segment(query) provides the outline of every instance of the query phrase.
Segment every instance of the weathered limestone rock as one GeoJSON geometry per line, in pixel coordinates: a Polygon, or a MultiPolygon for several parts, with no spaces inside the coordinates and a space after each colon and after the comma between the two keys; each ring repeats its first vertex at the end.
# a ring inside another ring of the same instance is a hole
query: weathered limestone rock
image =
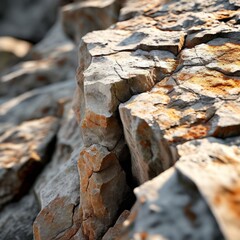
{"type": "Polygon", "coordinates": [[[107,230],[114,222],[118,216],[118,213],[123,203],[128,190],[126,183],[126,179],[125,174],[120,165],[116,155],[100,145],[92,145],[91,147],[82,149],[78,163],[80,178],[80,211],[81,227],[83,235],[83,239],[95,240],[100,239],[107,230]]]}
{"type": "Polygon", "coordinates": [[[40,194],[41,210],[36,219],[33,228],[35,240],[43,240],[56,239],[67,240],[72,238],[76,234],[79,229],[80,225],[80,219],[78,215],[78,207],[80,199],[79,190],[79,177],[77,167],[77,161],[79,157],[80,148],[73,153],[71,158],[60,168],[57,175],[44,186],[41,190],[40,194]]]}
{"type": "Polygon", "coordinates": [[[239,182],[240,150],[240,139],[238,137],[233,139],[229,138],[224,141],[209,138],[202,140],[188,142],[178,147],[180,159],[176,166],[177,170],[181,171],[183,174],[194,182],[202,195],[206,200],[218,222],[225,239],[233,240],[238,238],[240,234],[239,221],[239,207],[237,201],[239,194],[238,190],[239,182]]]}
{"type": "Polygon", "coordinates": [[[85,34],[94,30],[105,29],[109,27],[118,20],[118,14],[120,7],[120,1],[116,0],[89,0],[87,1],[78,1],[67,5],[62,8],[62,22],[65,32],[78,43],[85,34]]]}
{"type": "Polygon", "coordinates": [[[223,39],[217,38],[207,44],[202,44],[190,49],[185,49],[181,52],[180,59],[180,65],[175,73],[161,81],[149,92],[138,95],[120,107],[120,113],[124,128],[126,139],[131,150],[133,164],[133,173],[138,179],[141,184],[169,168],[178,158],[176,151],[176,145],[189,140],[212,136],[223,138],[240,135],[240,108],[239,96],[240,90],[238,54],[239,43],[234,39],[223,39]]]}
{"type": "MultiPolygon", "coordinates": [[[[86,151],[90,151],[97,144],[111,152],[122,137],[122,124],[124,130],[125,138],[129,146],[132,157],[132,164],[133,174],[139,183],[143,183],[169,168],[179,159],[178,147],[187,141],[212,136],[220,138],[225,138],[239,135],[240,131],[239,100],[239,68],[238,64],[239,26],[237,3],[219,0],[209,1],[160,1],[128,1],[121,11],[120,19],[124,21],[118,23],[107,30],[92,32],[83,37],[80,46],[80,56],[77,78],[78,85],[74,101],[74,108],[82,133],[86,151]],[[137,6],[137,11],[132,10],[130,6],[137,6]],[[119,104],[120,108],[121,122],[119,120],[119,104]]],[[[193,183],[178,173],[174,174],[169,199],[159,198],[164,204],[169,201],[169,212],[173,203],[172,215],[164,214],[162,238],[177,239],[179,228],[181,233],[180,239],[193,238],[196,230],[198,239],[220,239],[222,236],[208,202],[204,200],[193,183]],[[198,226],[193,225],[182,212],[182,208],[187,206],[186,202],[177,203],[175,199],[177,194],[186,199],[196,208],[198,226]],[[178,223],[175,211],[184,222],[178,223]],[[172,221],[177,230],[171,233],[172,221]],[[179,182],[184,181],[189,187],[179,182]],[[177,193],[178,185],[181,191],[177,193]],[[197,216],[203,212],[204,216],[197,216]],[[186,231],[182,230],[186,226],[186,231]]],[[[95,190],[95,183],[91,185],[88,178],[92,176],[92,166],[87,166],[86,161],[79,168],[81,183],[81,201],[80,206],[84,206],[80,212],[83,219],[81,235],[93,239],[98,238],[98,220],[102,218],[97,215],[84,192],[84,187],[98,196],[95,190]]],[[[148,239],[144,232],[137,236],[131,235],[124,239],[148,239]]],[[[140,218],[145,221],[145,211],[140,218]]],[[[100,155],[99,150],[95,150],[95,155],[100,155]]],[[[92,159],[92,153],[86,159],[92,159]]],[[[158,234],[155,239],[161,239],[158,234]]]]}
{"type": "Polygon", "coordinates": [[[44,164],[50,159],[53,148],[54,139],[58,128],[58,122],[56,118],[52,117],[48,117],[37,120],[24,122],[24,123],[7,131],[0,136],[0,208],[5,204],[10,201],[21,196],[28,191],[33,181],[41,170],[44,164]]]}
{"type": "Polygon", "coordinates": [[[141,186],[135,190],[138,200],[130,215],[129,219],[125,224],[129,227],[123,239],[159,239],[163,238],[172,239],[185,239],[188,237],[191,239],[238,239],[239,234],[238,205],[236,200],[239,196],[238,191],[240,155],[240,140],[238,136],[237,138],[229,138],[223,141],[215,138],[208,138],[201,140],[193,140],[178,146],[178,153],[180,158],[174,167],[161,174],[157,177],[141,186]],[[218,221],[219,227],[218,226],[214,218],[218,221]],[[223,233],[224,237],[220,234],[223,233]]]}
{"type": "MultiPolygon", "coordinates": [[[[92,33],[83,38],[82,47],[81,47],[83,54],[80,63],[80,70],[78,77],[79,87],[77,91],[79,92],[75,97],[75,103],[74,107],[78,121],[80,123],[84,141],[88,146],[94,143],[99,143],[111,149],[115,146],[122,134],[121,126],[117,115],[118,105],[127,100],[134,94],[140,93],[151,89],[157,81],[174,71],[176,64],[175,56],[171,52],[157,50],[155,51],[150,51],[137,50],[129,53],[127,50],[136,49],[136,45],[129,48],[123,44],[119,53],[108,51],[114,51],[114,45],[117,45],[117,38],[119,35],[124,40],[123,34],[129,34],[129,31],[115,30],[106,30],[92,33]],[[100,45],[100,42],[107,42],[109,37],[109,32],[113,34],[111,38],[116,40],[115,44],[113,40],[108,44],[113,44],[113,47],[106,48],[107,44],[100,45]],[[87,42],[91,43],[91,49],[84,55],[85,48],[89,48],[87,42]],[[89,67],[83,65],[90,61],[87,59],[91,59],[91,64],[89,67]],[[82,75],[81,71],[86,67],[88,67],[82,75]],[[126,48],[126,52],[120,52],[126,48]]],[[[136,34],[136,39],[141,35],[136,34]]]]}
{"type": "Polygon", "coordinates": [[[75,44],[67,38],[58,20],[43,40],[33,47],[26,57],[25,61],[14,66],[0,73],[0,103],[25,92],[33,89],[62,81],[64,81],[75,78],[75,70],[77,66],[77,57],[75,44]]]}
{"type": "Polygon", "coordinates": [[[32,240],[33,238],[32,225],[35,218],[39,210],[39,207],[34,195],[34,194],[31,193],[23,197],[20,201],[12,203],[6,206],[0,213],[0,226],[1,232],[0,239],[9,240],[17,239],[32,240]]]}
{"type": "Polygon", "coordinates": [[[122,235],[123,223],[126,220],[130,213],[128,210],[125,210],[120,216],[114,226],[110,228],[109,229],[105,235],[103,236],[102,240],[120,240],[122,235]]]}

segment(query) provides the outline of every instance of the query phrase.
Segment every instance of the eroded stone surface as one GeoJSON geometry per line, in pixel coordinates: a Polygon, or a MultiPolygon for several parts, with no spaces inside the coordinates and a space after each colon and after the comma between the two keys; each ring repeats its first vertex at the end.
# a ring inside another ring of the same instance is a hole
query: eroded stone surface
{"type": "Polygon", "coordinates": [[[115,154],[110,152],[104,147],[100,145],[92,145],[91,147],[83,149],[80,155],[80,158],[78,162],[78,166],[80,177],[80,217],[82,221],[81,226],[83,235],[83,239],[87,239],[91,240],[96,239],[100,239],[107,230],[114,222],[120,209],[128,190],[126,183],[126,179],[125,174],[121,167],[115,154]]]}
{"type": "Polygon", "coordinates": [[[3,239],[8,240],[19,239],[32,240],[33,238],[32,225],[35,218],[38,213],[39,209],[38,203],[37,202],[33,193],[30,193],[22,198],[20,201],[13,203],[10,204],[3,209],[0,214],[0,224],[1,234],[0,238],[3,239]]]}
{"type": "Polygon", "coordinates": [[[78,215],[78,207],[80,199],[79,190],[79,179],[77,167],[77,162],[81,148],[77,149],[79,150],[75,150],[70,159],[63,165],[58,169],[58,173],[40,189],[40,194],[38,188],[35,189],[36,193],[39,194],[40,201],[41,205],[41,210],[36,219],[34,223],[33,232],[34,230],[34,236],[36,240],[58,239],[65,240],[71,239],[71,237],[75,235],[78,230],[80,226],[80,219],[78,215]]]}
{"type": "Polygon", "coordinates": [[[76,148],[80,148],[83,144],[78,125],[73,115],[73,112],[71,108],[70,104],[66,104],[64,110],[64,114],[57,136],[55,151],[51,161],[44,169],[36,181],[34,186],[34,190],[39,199],[40,199],[41,190],[57,175],[62,167],[62,165],[69,161],[72,153],[76,148]]]}
{"type": "MultiPolygon", "coordinates": [[[[240,135],[239,96],[239,13],[237,1],[218,0],[210,1],[162,1],[127,1],[120,14],[121,21],[107,30],[92,32],[83,37],[80,47],[80,57],[77,77],[78,87],[75,94],[74,107],[85,145],[90,148],[97,144],[107,147],[110,152],[115,147],[122,135],[122,124],[125,137],[131,152],[133,176],[141,183],[151,179],[172,166],[179,158],[179,146],[186,142],[207,137],[227,138],[240,135]],[[120,104],[121,123],[119,119],[118,108],[120,104]]],[[[212,207],[206,198],[200,194],[193,182],[174,169],[171,183],[166,182],[169,191],[169,199],[158,195],[158,190],[150,187],[146,191],[146,197],[150,192],[161,202],[162,209],[169,204],[166,212],[159,210],[163,223],[159,223],[158,216],[153,220],[145,221],[145,216],[154,217],[152,211],[159,212],[154,207],[148,212],[144,210],[134,222],[135,228],[132,234],[124,239],[161,239],[165,238],[176,239],[185,239],[190,236],[194,239],[222,239],[222,234],[218,226],[219,221],[212,213],[212,207]],[[196,216],[189,209],[188,203],[193,206],[196,216]],[[172,231],[172,226],[176,226],[176,231],[172,231]],[[178,197],[185,200],[177,202],[178,197]],[[149,237],[145,230],[151,232],[149,237]],[[193,223],[196,219],[197,225],[193,223]]],[[[82,227],[84,234],[92,234],[90,225],[82,227]]],[[[90,170],[82,168],[79,175],[91,175],[90,170]]]]}
{"type": "Polygon", "coordinates": [[[148,239],[159,239],[163,238],[178,239],[184,239],[188,236],[193,239],[201,239],[205,238],[214,239],[237,239],[239,235],[238,207],[235,200],[238,198],[238,166],[240,162],[240,158],[239,137],[221,140],[214,138],[207,138],[200,140],[195,140],[182,144],[177,147],[178,153],[180,157],[175,166],[161,174],[157,177],[141,186],[135,190],[138,200],[130,215],[129,219],[124,223],[127,227],[127,231],[123,239],[138,239],[144,236],[148,239]]]}
{"type": "Polygon", "coordinates": [[[240,135],[239,95],[240,89],[238,72],[239,70],[238,55],[238,43],[229,41],[228,39],[216,39],[208,44],[202,44],[190,49],[183,50],[181,54],[179,69],[175,73],[161,81],[149,92],[138,95],[120,107],[120,112],[124,127],[126,139],[130,147],[133,159],[133,163],[134,175],[138,177],[141,183],[157,175],[171,166],[178,158],[175,147],[178,144],[189,140],[212,136],[223,138],[240,135]],[[210,54],[204,57],[207,52],[210,54]]]}

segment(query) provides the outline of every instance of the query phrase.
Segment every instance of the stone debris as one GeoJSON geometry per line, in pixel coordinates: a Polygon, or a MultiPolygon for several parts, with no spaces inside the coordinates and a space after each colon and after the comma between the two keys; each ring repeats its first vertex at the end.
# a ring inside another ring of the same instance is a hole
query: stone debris
{"type": "MultiPolygon", "coordinates": [[[[41,41],[31,47],[25,57],[5,59],[10,63],[0,63],[0,104],[0,209],[0,239],[32,239],[31,226],[35,240],[107,240],[206,239],[221,239],[236,240],[240,238],[238,215],[238,191],[240,151],[240,5],[239,0],[150,0],[103,0],[63,0],[49,4],[62,4],[57,18],[51,7],[48,12],[55,21],[48,24],[49,31],[41,41]],[[12,223],[6,229],[3,221],[12,223]],[[76,86],[74,83],[76,67],[76,86]],[[15,218],[14,211],[19,215],[15,218]]],[[[35,38],[23,37],[33,42],[39,41],[43,28],[35,38]]],[[[37,21],[28,28],[22,30],[22,35],[36,27],[37,21]]],[[[0,28],[5,20],[0,8],[0,28]]],[[[34,11],[24,17],[29,19],[34,11]]],[[[29,11],[34,4],[29,4],[29,11]]],[[[10,11],[10,4],[5,10],[10,11]]]]}

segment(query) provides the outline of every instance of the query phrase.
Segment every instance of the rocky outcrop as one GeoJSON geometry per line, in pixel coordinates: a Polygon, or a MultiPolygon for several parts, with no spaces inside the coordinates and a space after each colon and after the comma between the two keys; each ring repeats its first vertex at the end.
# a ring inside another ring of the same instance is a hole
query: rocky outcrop
{"type": "Polygon", "coordinates": [[[71,239],[71,237],[75,235],[79,228],[79,217],[77,217],[78,212],[77,209],[80,200],[79,191],[79,179],[77,169],[77,160],[79,157],[79,151],[75,151],[73,154],[71,159],[59,169],[55,176],[48,182],[45,181],[45,184],[39,192],[37,187],[36,190],[39,195],[42,210],[41,210],[36,219],[33,226],[34,236],[36,240],[45,239],[60,239],[64,240],[71,239]]]}
{"type": "Polygon", "coordinates": [[[110,228],[109,229],[103,237],[102,240],[120,240],[122,236],[122,225],[126,219],[127,219],[129,215],[129,211],[127,210],[125,210],[119,217],[114,226],[110,228]]]}
{"type": "MultiPolygon", "coordinates": [[[[131,161],[133,177],[139,185],[157,176],[175,164],[181,156],[178,149],[185,143],[199,139],[213,137],[217,139],[228,139],[235,136],[239,136],[239,78],[238,54],[239,36],[238,6],[236,2],[216,1],[209,3],[205,1],[195,1],[191,3],[184,1],[153,1],[146,3],[142,1],[128,1],[121,11],[120,17],[121,21],[107,30],[92,32],[83,37],[80,46],[80,58],[77,79],[78,85],[74,101],[74,110],[82,132],[84,144],[91,148],[93,144],[100,144],[112,151],[122,136],[123,132],[131,153],[131,161]]],[[[196,208],[196,220],[201,227],[195,228],[189,220],[192,216],[191,211],[182,215],[187,204],[178,199],[174,190],[170,191],[169,211],[161,213],[162,204],[154,224],[151,219],[152,211],[152,204],[136,207],[137,214],[133,211],[130,217],[137,215],[132,221],[131,226],[137,226],[128,233],[124,239],[150,239],[164,237],[175,240],[179,236],[182,240],[189,236],[198,239],[206,238],[213,239],[221,238],[223,232],[220,223],[206,197],[200,194],[195,182],[176,176],[167,189],[181,188],[179,195],[185,196],[190,205],[196,208]],[[179,225],[179,229],[184,228],[175,221],[176,217],[171,217],[171,209],[176,204],[175,212],[179,211],[179,218],[182,218],[182,224],[188,228],[185,232],[180,230],[171,234],[171,229],[167,230],[166,226],[179,225]],[[162,227],[164,232],[162,234],[159,226],[162,221],[169,225],[162,227]],[[153,234],[151,228],[151,223],[159,230],[153,234]],[[144,218],[149,210],[149,222],[144,218]],[[180,187],[181,181],[190,185],[180,187]],[[195,197],[198,202],[192,202],[195,197]]],[[[157,198],[162,185],[153,190],[153,197],[157,198]]],[[[159,201],[168,202],[167,198],[161,196],[159,201]]],[[[87,171],[82,167],[80,171],[80,175],[87,171]]],[[[139,196],[139,203],[146,202],[139,196]]]]}
{"type": "MultiPolygon", "coordinates": [[[[0,189],[3,193],[1,219],[9,222],[13,213],[9,208],[18,206],[21,213],[28,211],[24,199],[40,209],[33,225],[34,239],[41,240],[156,239],[226,239],[235,240],[239,238],[238,203],[238,164],[240,160],[240,122],[239,13],[239,2],[234,0],[193,1],[159,0],[144,1],[134,0],[119,1],[109,0],[70,1],[60,1],[63,6],[58,20],[42,41],[32,47],[25,57],[26,61],[3,71],[0,78],[0,136],[4,167],[8,177],[0,177],[0,189]],[[76,88],[73,82],[75,71],[77,50],[79,54],[76,88]],[[24,181],[30,178],[29,172],[35,174],[30,183],[24,181]],[[72,97],[75,120],[70,104],[72,97]],[[23,176],[17,185],[14,179],[23,176]],[[73,87],[77,89],[73,97],[73,87]],[[52,119],[53,123],[48,123],[47,119],[52,119]],[[136,199],[132,194],[134,187],[136,199]]],[[[31,239],[29,225],[36,213],[34,206],[26,216],[27,231],[21,230],[20,238],[31,239]]],[[[17,220],[21,221],[23,215],[19,214],[17,220]]],[[[16,232],[9,230],[11,236],[16,232]]],[[[19,223],[19,230],[24,228],[19,223]]]]}

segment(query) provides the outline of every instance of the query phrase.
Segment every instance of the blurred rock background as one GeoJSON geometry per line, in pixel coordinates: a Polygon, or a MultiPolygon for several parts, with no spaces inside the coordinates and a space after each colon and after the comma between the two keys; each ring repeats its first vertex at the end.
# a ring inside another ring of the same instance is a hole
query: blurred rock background
{"type": "Polygon", "coordinates": [[[239,217],[240,115],[240,57],[239,53],[240,39],[240,0],[191,0],[61,0],[1,0],[0,5],[0,240],[97,240],[101,239],[108,240],[202,239],[223,239],[238,240],[240,235],[239,217]]]}

